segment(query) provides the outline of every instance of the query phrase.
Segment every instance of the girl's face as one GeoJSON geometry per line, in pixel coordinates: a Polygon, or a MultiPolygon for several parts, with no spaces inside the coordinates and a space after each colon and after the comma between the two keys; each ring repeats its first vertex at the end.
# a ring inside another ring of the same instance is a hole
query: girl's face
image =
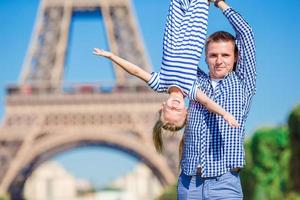
{"type": "Polygon", "coordinates": [[[176,125],[174,126],[182,126],[182,125],[185,121],[187,114],[187,109],[185,106],[184,98],[182,96],[178,95],[179,96],[171,95],[170,95],[167,101],[162,103],[162,119],[165,123],[166,122],[176,125]]]}

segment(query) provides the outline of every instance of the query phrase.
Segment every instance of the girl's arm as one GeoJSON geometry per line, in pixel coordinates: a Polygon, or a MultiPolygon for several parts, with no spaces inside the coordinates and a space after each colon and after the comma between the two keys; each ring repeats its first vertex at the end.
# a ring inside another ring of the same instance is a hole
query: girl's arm
{"type": "Polygon", "coordinates": [[[150,80],[151,76],[152,75],[148,72],[128,61],[117,56],[112,53],[98,48],[94,48],[93,51],[94,54],[97,55],[105,57],[109,59],[120,66],[122,68],[130,74],[135,76],[141,79],[146,82],[147,82],[150,80]]]}
{"type": "Polygon", "coordinates": [[[239,127],[239,125],[234,116],[230,114],[230,113],[226,111],[219,105],[212,100],[199,89],[197,89],[197,93],[196,100],[204,106],[211,112],[215,113],[223,117],[226,122],[232,127],[235,128],[239,127]]]}

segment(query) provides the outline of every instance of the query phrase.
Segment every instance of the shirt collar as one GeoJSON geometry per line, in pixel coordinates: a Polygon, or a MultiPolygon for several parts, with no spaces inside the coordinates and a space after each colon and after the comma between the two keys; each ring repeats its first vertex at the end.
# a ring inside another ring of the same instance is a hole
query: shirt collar
{"type": "Polygon", "coordinates": [[[210,78],[209,74],[208,77],[210,81],[216,80],[217,81],[222,81],[226,79],[228,78],[226,77],[232,76],[230,75],[234,72],[232,71],[230,72],[221,79],[214,79],[210,78]]]}

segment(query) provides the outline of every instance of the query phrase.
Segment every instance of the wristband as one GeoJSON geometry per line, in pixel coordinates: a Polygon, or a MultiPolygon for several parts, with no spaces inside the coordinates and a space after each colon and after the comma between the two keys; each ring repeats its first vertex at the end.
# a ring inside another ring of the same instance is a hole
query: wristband
{"type": "Polygon", "coordinates": [[[225,0],[215,0],[214,3],[214,4],[218,9],[218,4],[220,1],[224,1],[225,3],[225,0]]]}

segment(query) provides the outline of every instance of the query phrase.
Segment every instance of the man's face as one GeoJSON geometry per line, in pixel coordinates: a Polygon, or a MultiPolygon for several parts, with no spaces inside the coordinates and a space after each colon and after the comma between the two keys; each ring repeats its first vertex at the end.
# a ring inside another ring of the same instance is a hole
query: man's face
{"type": "Polygon", "coordinates": [[[206,61],[209,67],[210,75],[211,79],[221,79],[225,77],[233,68],[236,61],[236,57],[234,51],[234,43],[230,41],[221,41],[215,42],[211,41],[208,45],[206,53],[206,61]]]}

